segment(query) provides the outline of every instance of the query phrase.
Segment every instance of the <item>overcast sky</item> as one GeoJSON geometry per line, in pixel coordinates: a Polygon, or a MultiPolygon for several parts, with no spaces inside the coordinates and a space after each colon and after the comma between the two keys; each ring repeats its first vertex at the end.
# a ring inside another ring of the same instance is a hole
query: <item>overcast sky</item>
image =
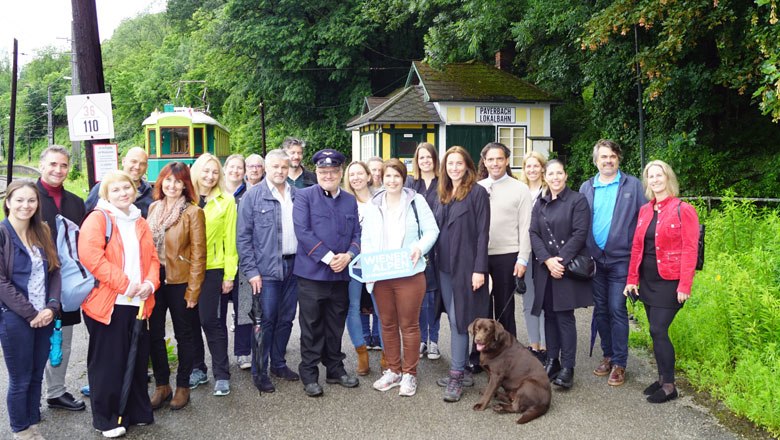
{"type": "MultiPolygon", "coordinates": [[[[10,61],[14,37],[19,41],[19,64],[25,64],[33,58],[37,49],[49,46],[53,46],[66,52],[70,50],[70,23],[72,19],[71,0],[3,0],[0,9],[0,58],[7,57],[10,61]]],[[[165,10],[166,0],[96,0],[100,40],[109,39],[122,20],[134,17],[143,12],[159,12],[165,10]]]]}

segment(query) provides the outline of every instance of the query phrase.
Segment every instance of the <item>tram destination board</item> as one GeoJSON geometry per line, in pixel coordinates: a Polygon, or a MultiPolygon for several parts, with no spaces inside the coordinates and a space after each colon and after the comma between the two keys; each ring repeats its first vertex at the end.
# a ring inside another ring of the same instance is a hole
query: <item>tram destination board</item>
{"type": "Polygon", "coordinates": [[[69,133],[71,141],[82,141],[112,139],[114,136],[114,128],[110,93],[102,93],[98,94],[72,95],[66,97],[69,133]]]}

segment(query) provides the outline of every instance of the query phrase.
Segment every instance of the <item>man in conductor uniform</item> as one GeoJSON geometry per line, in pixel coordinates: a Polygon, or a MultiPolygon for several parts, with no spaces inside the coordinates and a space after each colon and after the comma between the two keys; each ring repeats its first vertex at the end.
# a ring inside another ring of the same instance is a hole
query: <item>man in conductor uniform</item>
{"type": "Polygon", "coordinates": [[[298,292],[301,358],[299,372],[306,394],[311,397],[321,396],[324,392],[318,381],[318,366],[321,361],[326,368],[326,382],[350,388],[358,386],[359,382],[355,376],[347,374],[343,362],[345,356],[341,348],[341,344],[349,302],[348,293],[349,276],[347,267],[349,263],[360,251],[360,232],[357,203],[354,196],[338,188],[344,171],[340,168],[345,161],[344,155],[333,149],[325,149],[316,153],[312,159],[316,167],[317,184],[298,191],[293,205],[293,221],[298,244],[293,273],[298,277],[298,292]]]}

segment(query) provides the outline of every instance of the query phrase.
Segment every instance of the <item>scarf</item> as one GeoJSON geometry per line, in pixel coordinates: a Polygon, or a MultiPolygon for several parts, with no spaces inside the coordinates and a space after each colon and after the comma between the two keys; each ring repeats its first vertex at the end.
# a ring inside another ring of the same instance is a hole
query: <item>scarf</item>
{"type": "Polygon", "coordinates": [[[156,209],[149,215],[148,222],[152,235],[154,244],[157,249],[161,265],[165,266],[165,231],[176,224],[180,219],[182,214],[188,206],[185,196],[180,196],[172,205],[163,201],[155,202],[161,204],[160,209],[156,209]]]}

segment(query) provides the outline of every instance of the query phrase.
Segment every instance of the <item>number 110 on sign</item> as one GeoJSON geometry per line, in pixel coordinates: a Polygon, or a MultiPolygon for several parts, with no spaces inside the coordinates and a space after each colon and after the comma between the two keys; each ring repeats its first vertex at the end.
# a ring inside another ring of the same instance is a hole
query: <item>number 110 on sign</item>
{"type": "Polygon", "coordinates": [[[100,131],[100,126],[99,121],[96,117],[96,111],[94,105],[88,104],[83,107],[81,117],[83,119],[84,133],[96,133],[100,131]]]}

